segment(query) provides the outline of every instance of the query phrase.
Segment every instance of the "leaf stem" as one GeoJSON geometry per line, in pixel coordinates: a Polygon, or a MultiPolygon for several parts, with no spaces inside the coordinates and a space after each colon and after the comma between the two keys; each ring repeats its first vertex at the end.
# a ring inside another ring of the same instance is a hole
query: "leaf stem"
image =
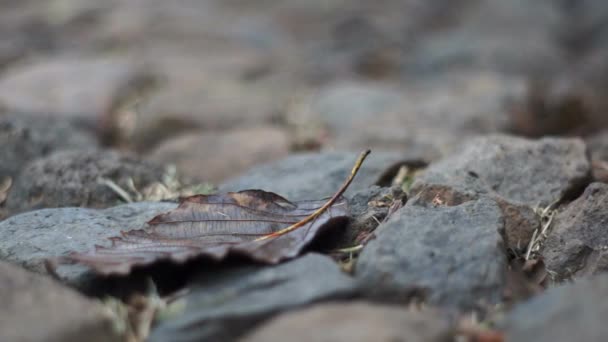
{"type": "Polygon", "coordinates": [[[352,182],[366,158],[371,152],[369,149],[362,152],[359,156],[350,174],[344,183],[334,195],[320,208],[304,219],[292,225],[272,233],[265,235],[254,240],[255,241],[261,241],[281,236],[308,224],[320,216],[332,206],[333,206],[340,197],[347,189],[352,182]]]}

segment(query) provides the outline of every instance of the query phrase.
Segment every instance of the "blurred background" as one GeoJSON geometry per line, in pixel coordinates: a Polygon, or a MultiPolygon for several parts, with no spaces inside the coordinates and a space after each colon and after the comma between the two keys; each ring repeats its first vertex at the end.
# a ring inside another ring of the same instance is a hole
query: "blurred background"
{"type": "Polygon", "coordinates": [[[562,135],[591,137],[608,124],[608,3],[604,0],[305,0],[186,0],[176,1],[154,0],[0,0],[0,105],[5,113],[23,113],[37,118],[70,121],[94,133],[104,146],[137,153],[153,161],[175,164],[182,173],[197,180],[219,183],[260,163],[276,160],[298,151],[371,149],[407,151],[429,161],[450,153],[452,147],[474,135],[499,132],[528,136],[562,135]]]}

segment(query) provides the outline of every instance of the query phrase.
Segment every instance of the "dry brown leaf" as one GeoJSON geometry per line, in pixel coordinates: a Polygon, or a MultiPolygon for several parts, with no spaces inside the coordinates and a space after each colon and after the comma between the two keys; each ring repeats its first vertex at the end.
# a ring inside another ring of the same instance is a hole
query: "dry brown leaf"
{"type": "Polygon", "coordinates": [[[260,190],[247,190],[223,194],[190,196],[182,200],[177,208],[169,212],[154,217],[145,228],[121,233],[121,236],[109,238],[113,242],[110,247],[96,246],[95,250],[87,253],[73,253],[63,261],[81,263],[87,265],[97,272],[103,274],[128,274],[134,266],[149,265],[160,260],[169,260],[179,264],[201,255],[218,261],[231,254],[246,256],[257,261],[273,264],[296,256],[322,231],[347,218],[349,213],[347,202],[342,195],[353,179],[369,151],[365,151],[359,158],[348,179],[331,199],[291,202],[276,194],[260,190]]]}

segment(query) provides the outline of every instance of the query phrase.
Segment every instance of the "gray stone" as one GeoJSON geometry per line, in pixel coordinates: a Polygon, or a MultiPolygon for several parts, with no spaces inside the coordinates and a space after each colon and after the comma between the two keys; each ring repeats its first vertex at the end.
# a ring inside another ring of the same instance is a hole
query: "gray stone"
{"type": "Polygon", "coordinates": [[[0,103],[12,110],[37,113],[42,116],[47,116],[55,119],[76,118],[89,123],[97,123],[107,111],[111,111],[118,100],[127,93],[129,87],[137,83],[144,78],[145,73],[132,61],[121,57],[108,57],[64,56],[30,61],[9,70],[0,80],[0,103]]]}
{"type": "MultiPolygon", "coordinates": [[[[494,199],[499,206],[502,212],[504,219],[504,228],[501,232],[505,240],[505,247],[512,251],[517,255],[524,253],[535,231],[540,228],[540,218],[531,206],[517,202],[511,202],[494,194],[490,196],[484,196],[494,199]]],[[[456,189],[446,185],[426,185],[421,188],[415,190],[418,192],[412,199],[413,204],[425,206],[434,206],[438,205],[449,206],[455,206],[478,198],[478,194],[471,192],[464,192],[460,189],[456,189]]]]}
{"type": "Polygon", "coordinates": [[[368,342],[377,341],[384,342],[425,341],[429,342],[452,341],[450,325],[445,318],[431,310],[416,311],[397,306],[380,305],[363,302],[319,304],[306,309],[281,315],[260,327],[241,341],[246,342],[286,341],[301,342],[313,341],[336,342],[348,341],[357,342],[368,342]]]}
{"type": "Polygon", "coordinates": [[[297,139],[304,140],[313,145],[328,145],[332,147],[345,149],[382,148],[398,145],[403,146],[403,140],[391,143],[386,130],[401,129],[402,125],[394,126],[401,120],[396,120],[403,92],[397,88],[375,83],[363,83],[343,82],[326,86],[317,91],[290,107],[286,118],[288,125],[292,128],[297,139]],[[377,134],[380,129],[384,129],[383,134],[377,134]],[[373,139],[381,140],[372,143],[373,139]]]}
{"type": "Polygon", "coordinates": [[[324,87],[290,108],[287,117],[287,123],[294,128],[296,136],[303,136],[326,148],[351,149],[371,148],[375,150],[394,150],[417,154],[428,161],[447,153],[458,143],[473,135],[497,132],[506,128],[511,104],[525,97],[524,84],[521,80],[507,78],[498,74],[479,72],[471,72],[450,75],[445,77],[417,82],[403,87],[399,87],[369,82],[337,82],[324,87]]]}
{"type": "Polygon", "coordinates": [[[608,270],[608,234],[605,227],[608,222],[608,209],[605,202],[608,197],[608,184],[598,183],[592,183],[577,200],[571,203],[555,216],[552,230],[545,241],[542,253],[547,268],[557,281],[575,277],[579,277],[608,270]]]}
{"type": "Polygon", "coordinates": [[[586,155],[586,145],[579,139],[544,138],[539,140],[532,140],[502,135],[491,135],[470,140],[448,157],[430,165],[416,180],[412,187],[412,193],[419,193],[430,187],[437,186],[449,187],[462,196],[474,198],[481,194],[497,195],[509,202],[534,206],[539,205],[544,207],[578,193],[590,182],[590,164],[586,155]]]}
{"type": "Polygon", "coordinates": [[[37,158],[42,157],[59,150],[95,148],[97,144],[94,136],[66,120],[59,120],[38,117],[21,113],[14,113],[0,113],[0,169],[0,178],[17,176],[24,166],[29,162],[37,158]]]}
{"type": "Polygon", "coordinates": [[[121,333],[113,320],[117,320],[108,309],[104,308],[100,303],[90,300],[50,279],[36,275],[4,262],[0,262],[0,304],[2,308],[0,312],[0,341],[38,341],[61,342],[93,341],[100,342],[121,340],[121,333]]]}
{"type": "MultiPolygon", "coordinates": [[[[568,51],[572,53],[591,50],[591,54],[601,48],[606,46],[607,29],[603,24],[608,18],[608,8],[606,2],[599,0],[587,0],[568,3],[557,3],[562,11],[562,15],[559,29],[557,32],[559,35],[559,40],[568,51]]],[[[605,74],[594,75],[597,78],[605,78],[605,74]]]]}
{"type": "Polygon", "coordinates": [[[392,213],[407,201],[407,196],[398,185],[390,188],[384,187],[373,186],[359,191],[357,191],[349,200],[349,207],[352,218],[342,231],[335,232],[316,243],[329,250],[352,247],[362,243],[367,240],[380,223],[386,219],[388,215],[392,213]]]}
{"type": "MultiPolygon", "coordinates": [[[[136,54],[136,58],[146,61],[154,71],[162,76],[162,84],[138,109],[141,114],[137,116],[133,131],[129,138],[137,150],[146,151],[166,139],[194,129],[216,131],[267,124],[272,122],[286,105],[292,90],[292,83],[288,83],[281,77],[263,78],[246,81],[247,74],[263,73],[274,69],[273,61],[268,55],[266,49],[258,49],[236,42],[210,40],[200,37],[195,44],[185,46],[179,42],[151,42],[136,54]]],[[[201,17],[197,17],[197,26],[201,26],[201,17]]],[[[135,10],[142,13],[142,7],[138,6],[135,10]]],[[[148,42],[143,35],[141,39],[148,42]]]]}
{"type": "Polygon", "coordinates": [[[353,217],[358,217],[366,214],[369,208],[369,202],[374,199],[379,199],[385,197],[391,196],[392,189],[376,186],[371,186],[369,187],[355,192],[349,200],[349,208],[351,213],[353,217]]]}
{"type": "MultiPolygon", "coordinates": [[[[259,166],[242,176],[228,181],[219,187],[221,191],[236,191],[246,189],[257,188],[274,192],[291,200],[307,200],[323,198],[332,196],[346,179],[350,172],[358,155],[354,152],[327,152],[323,153],[309,153],[294,155],[274,163],[259,166]]],[[[380,179],[384,172],[392,166],[404,160],[403,155],[395,152],[372,152],[363,165],[358,174],[346,193],[347,198],[355,192],[376,184],[380,179]]]]}
{"type": "MultiPolygon", "coordinates": [[[[123,205],[103,210],[76,208],[45,209],[14,216],[0,222],[0,259],[20,265],[32,271],[42,273],[46,272],[44,265],[45,259],[63,256],[72,251],[84,252],[90,250],[97,244],[106,246],[110,244],[108,237],[119,235],[120,231],[141,228],[143,224],[158,214],[176,208],[176,203],[155,203],[142,202],[123,205]]],[[[78,265],[62,265],[57,270],[58,275],[69,283],[77,285],[82,284],[86,271],[85,267],[78,265]]]]}
{"type": "Polygon", "coordinates": [[[561,14],[551,0],[532,3],[522,0],[505,1],[495,0],[487,0],[475,4],[464,1],[457,5],[459,9],[457,18],[441,28],[419,33],[418,42],[406,57],[406,67],[409,73],[427,75],[455,70],[470,69],[495,70],[509,74],[536,75],[540,76],[559,71],[566,63],[566,56],[555,42],[553,29],[559,25],[561,14]]]}
{"type": "Polygon", "coordinates": [[[608,314],[608,275],[599,275],[592,278],[550,289],[537,297],[516,306],[508,315],[505,326],[507,341],[531,341],[546,342],[561,341],[565,342],[574,341],[604,341],[608,335],[608,327],[605,323],[605,318],[608,314]]]}
{"type": "Polygon", "coordinates": [[[516,203],[511,203],[499,198],[494,198],[501,209],[505,221],[504,232],[505,246],[517,254],[522,255],[526,250],[530,241],[532,238],[535,231],[540,231],[541,225],[540,218],[530,206],[516,203]]]}
{"type": "MultiPolygon", "coordinates": [[[[138,150],[145,150],[172,135],[194,129],[223,130],[233,128],[270,123],[289,99],[284,88],[276,89],[264,84],[253,86],[240,80],[227,79],[221,75],[207,75],[201,74],[199,78],[193,78],[192,68],[196,67],[192,66],[174,80],[168,75],[169,81],[168,85],[157,92],[141,106],[142,115],[138,119],[132,138],[134,144],[138,150]],[[209,77],[213,77],[215,82],[209,83],[209,77]]],[[[191,62],[196,65],[197,60],[191,62]]]]}
{"type": "Polygon", "coordinates": [[[278,312],[326,299],[343,297],[352,295],[355,289],[354,282],[339,270],[338,266],[329,258],[315,254],[310,254],[281,265],[269,267],[240,267],[230,270],[222,270],[215,272],[208,272],[193,285],[191,293],[184,298],[186,305],[185,311],[177,316],[160,322],[152,332],[150,341],[231,341],[244,333],[256,324],[278,312]]]}
{"type": "Polygon", "coordinates": [[[58,152],[46,157],[33,161],[24,168],[14,183],[7,199],[7,208],[14,213],[34,209],[53,207],[66,207],[73,206],[98,208],[114,206],[119,203],[120,197],[106,185],[102,183],[102,179],[110,179],[124,189],[129,189],[128,182],[131,178],[137,190],[141,190],[155,182],[161,181],[164,171],[163,167],[153,163],[143,161],[131,155],[126,155],[111,151],[92,151],[68,151],[58,152]]]}
{"type": "Polygon", "coordinates": [[[376,239],[370,241],[361,254],[356,265],[355,274],[359,283],[372,296],[392,298],[399,297],[415,289],[426,290],[429,303],[450,307],[466,309],[474,308],[478,305],[497,303],[501,297],[506,267],[506,260],[499,231],[504,225],[500,207],[492,200],[485,198],[450,207],[427,207],[408,204],[390,217],[388,221],[375,230],[376,239]]]}
{"type": "Polygon", "coordinates": [[[271,126],[257,126],[247,128],[216,132],[203,131],[195,133],[185,134],[166,141],[148,155],[148,159],[155,161],[161,164],[174,164],[180,175],[186,176],[192,179],[205,182],[217,183],[239,175],[248,170],[253,166],[278,160],[287,156],[289,152],[289,136],[282,128],[271,126]]]}

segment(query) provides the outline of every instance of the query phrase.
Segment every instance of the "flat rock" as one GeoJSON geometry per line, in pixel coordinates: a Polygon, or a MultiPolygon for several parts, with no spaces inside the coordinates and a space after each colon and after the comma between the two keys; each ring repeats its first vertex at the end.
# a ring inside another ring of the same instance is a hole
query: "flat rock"
{"type": "Polygon", "coordinates": [[[284,130],[270,126],[263,126],[232,130],[224,132],[200,132],[186,134],[167,140],[149,154],[148,158],[161,164],[174,164],[180,174],[194,180],[217,183],[240,174],[254,166],[259,164],[271,162],[287,156],[289,152],[289,137],[284,130]]]}
{"type": "Polygon", "coordinates": [[[174,84],[156,93],[141,107],[142,113],[132,137],[133,143],[138,150],[144,150],[173,135],[195,129],[206,129],[210,130],[225,129],[270,123],[276,117],[287,98],[283,95],[284,101],[268,87],[250,87],[236,80],[228,80],[214,79],[212,83],[206,78],[195,88],[180,84],[174,84]]]}
{"type": "Polygon", "coordinates": [[[505,327],[507,340],[512,341],[536,341],[540,342],[561,341],[603,341],[608,334],[608,328],[605,323],[605,318],[608,313],[608,275],[599,275],[592,278],[550,289],[539,296],[516,306],[507,316],[505,327]]]}
{"type": "MultiPolygon", "coordinates": [[[[370,145],[372,138],[383,139],[387,140],[386,130],[391,128],[397,121],[394,114],[399,106],[402,93],[398,88],[375,83],[351,82],[343,82],[328,85],[305,97],[291,106],[287,114],[287,122],[293,129],[300,144],[321,145],[328,147],[347,149],[379,148],[391,147],[390,141],[376,143],[370,145]],[[376,134],[380,122],[385,130],[384,134],[380,135],[376,134]],[[371,134],[370,130],[375,130],[371,134]]],[[[401,140],[392,145],[403,145],[401,140]]],[[[396,129],[402,128],[400,124],[396,129]]]]}
{"type": "Polygon", "coordinates": [[[294,128],[297,139],[309,139],[326,148],[351,149],[371,148],[377,150],[414,151],[426,159],[434,159],[450,151],[453,146],[474,135],[501,131],[506,128],[511,104],[524,98],[525,88],[522,81],[490,73],[477,72],[451,75],[400,87],[393,85],[368,82],[338,82],[327,85],[291,107],[286,120],[294,128]]]}
{"type": "MultiPolygon", "coordinates": [[[[428,75],[460,69],[470,69],[495,70],[509,74],[542,75],[560,71],[566,61],[566,56],[553,38],[556,34],[555,30],[563,17],[568,17],[560,13],[559,6],[553,2],[538,2],[531,4],[523,0],[518,0],[506,2],[498,0],[488,0],[476,4],[460,3],[460,9],[452,20],[448,20],[439,28],[418,33],[418,44],[411,47],[412,52],[406,55],[405,67],[411,74],[428,75]]],[[[444,8],[444,12],[452,12],[444,8]]]]}
{"type": "Polygon", "coordinates": [[[3,309],[0,313],[0,341],[69,341],[73,342],[82,341],[117,341],[121,340],[120,332],[113,321],[113,314],[99,303],[92,301],[48,278],[33,274],[13,265],[0,261],[0,304],[3,309]]]}
{"type": "Polygon", "coordinates": [[[0,178],[17,176],[24,166],[29,162],[37,158],[43,157],[60,150],[93,149],[97,146],[96,137],[66,120],[57,120],[50,118],[43,118],[22,113],[9,112],[0,114],[0,161],[0,178]]]}
{"type": "Polygon", "coordinates": [[[497,195],[509,202],[523,204],[533,207],[539,205],[544,207],[576,194],[584,188],[590,180],[590,163],[586,156],[586,145],[579,139],[546,138],[535,140],[502,135],[491,135],[472,139],[464,144],[449,156],[431,165],[417,178],[412,187],[412,193],[418,193],[436,186],[448,187],[463,197],[474,198],[481,194],[497,195]]]}
{"type": "Polygon", "coordinates": [[[450,326],[447,321],[431,310],[419,311],[410,311],[403,307],[373,304],[364,302],[350,302],[346,303],[318,304],[306,309],[284,314],[274,318],[257,329],[251,334],[242,339],[243,342],[288,341],[319,341],[332,342],[351,341],[355,342],[390,341],[451,341],[451,335],[450,326]]]}
{"type": "Polygon", "coordinates": [[[90,123],[97,123],[106,112],[110,110],[117,100],[127,92],[129,86],[137,83],[139,79],[143,79],[145,74],[142,69],[131,61],[117,57],[60,56],[56,57],[34,60],[11,69],[0,78],[0,103],[12,110],[45,114],[55,118],[77,118],[90,123]]]}
{"type": "MultiPolygon", "coordinates": [[[[0,222],[0,259],[20,265],[32,271],[40,273],[47,273],[44,264],[45,259],[63,256],[72,251],[84,252],[93,249],[96,244],[109,246],[111,242],[106,238],[117,235],[121,232],[142,227],[145,223],[158,214],[176,208],[176,203],[141,202],[123,205],[103,210],[79,208],[63,208],[38,210],[14,216],[0,222]]],[[[78,265],[62,265],[56,270],[60,277],[67,282],[77,286],[83,282],[86,275],[86,268],[78,265]]]]}
{"type": "Polygon", "coordinates": [[[325,299],[339,298],[352,295],[355,288],[353,280],[341,272],[336,264],[329,258],[316,254],[309,254],[279,266],[264,267],[251,266],[213,272],[208,272],[191,287],[191,293],[183,298],[186,305],[184,312],[166,320],[161,321],[152,332],[150,341],[232,341],[249,330],[256,324],[279,312],[325,299]]]}
{"type": "MultiPolygon", "coordinates": [[[[141,151],[146,151],[168,138],[193,130],[223,130],[269,124],[277,118],[289,99],[291,85],[282,80],[255,80],[248,82],[240,77],[231,75],[231,64],[236,69],[243,69],[238,65],[242,62],[226,56],[239,56],[240,60],[258,59],[247,50],[219,47],[223,53],[216,56],[208,56],[209,46],[193,52],[200,55],[193,58],[184,58],[193,51],[187,50],[181,51],[182,56],[168,56],[173,64],[160,65],[158,70],[166,81],[139,107],[140,112],[130,139],[135,148],[141,151]],[[191,70],[198,70],[195,74],[191,70]]],[[[163,59],[165,55],[154,52],[157,59],[163,59]]],[[[165,49],[175,47],[166,45],[165,49]]]]}
{"type": "Polygon", "coordinates": [[[274,48],[275,40],[288,35],[270,16],[274,7],[260,4],[254,8],[244,4],[227,4],[223,2],[192,2],[179,4],[156,2],[154,6],[149,8],[136,2],[120,1],[105,6],[112,8],[103,11],[101,23],[96,28],[97,38],[123,47],[124,53],[148,66],[161,81],[153,93],[139,105],[133,132],[128,138],[130,143],[139,151],[148,151],[164,140],[194,129],[217,130],[268,123],[274,120],[284,108],[297,84],[291,80],[298,80],[291,69],[286,69],[284,65],[293,61],[288,57],[278,58],[274,48]]]}
{"type": "Polygon", "coordinates": [[[20,173],[12,187],[7,200],[7,208],[14,213],[29,210],[42,208],[75,206],[99,208],[113,206],[119,203],[120,197],[106,185],[102,183],[102,179],[110,179],[124,189],[129,189],[128,182],[131,177],[137,190],[141,190],[152,183],[160,181],[164,172],[163,167],[153,163],[144,161],[131,155],[126,155],[111,151],[90,151],[68,151],[58,152],[46,157],[38,159],[28,164],[20,173]]]}
{"type": "Polygon", "coordinates": [[[469,309],[485,304],[494,304],[501,298],[506,267],[506,260],[499,231],[504,225],[501,210],[493,200],[485,198],[450,207],[442,206],[437,207],[408,204],[391,216],[386,223],[381,224],[374,233],[377,237],[368,243],[362,252],[355,267],[355,277],[370,296],[385,298],[398,298],[416,289],[421,289],[427,292],[427,299],[430,303],[454,308],[469,309]]]}
{"type": "Polygon", "coordinates": [[[587,187],[582,196],[567,206],[555,217],[552,230],[545,241],[542,253],[547,268],[555,277],[557,281],[602,272],[608,270],[608,237],[605,226],[608,221],[608,209],[605,204],[608,197],[608,184],[598,183],[593,183],[587,187]]]}
{"type": "MultiPolygon", "coordinates": [[[[219,187],[221,191],[234,191],[257,188],[274,192],[291,200],[306,200],[323,198],[332,196],[346,179],[350,172],[358,155],[353,152],[326,152],[322,153],[309,153],[297,154],[276,162],[256,167],[241,176],[226,182],[219,187]]],[[[349,197],[355,192],[376,184],[388,169],[404,160],[403,154],[394,152],[373,152],[366,160],[355,179],[345,194],[349,197]]]]}

